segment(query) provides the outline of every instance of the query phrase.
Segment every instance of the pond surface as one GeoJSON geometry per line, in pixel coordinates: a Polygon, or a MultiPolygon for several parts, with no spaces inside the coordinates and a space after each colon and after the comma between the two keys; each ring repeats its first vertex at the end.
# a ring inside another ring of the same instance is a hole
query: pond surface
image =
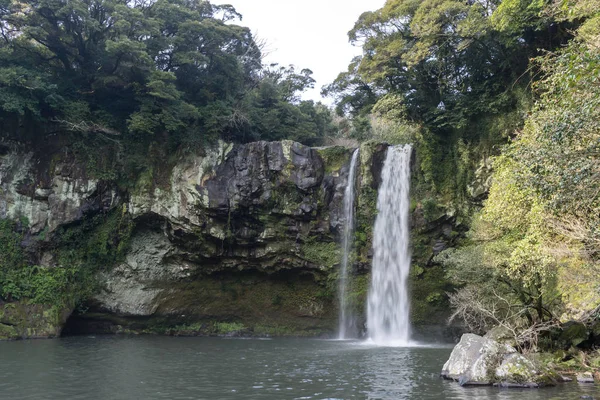
{"type": "Polygon", "coordinates": [[[347,399],[545,399],[579,399],[583,396],[592,396],[600,400],[600,392],[595,387],[571,383],[552,388],[519,390],[486,387],[466,388],[439,378],[441,367],[451,353],[451,347],[429,346],[406,348],[381,348],[359,342],[298,339],[249,339],[99,336],[95,337],[74,337],[51,340],[0,342],[0,399],[125,399],[347,399]]]}

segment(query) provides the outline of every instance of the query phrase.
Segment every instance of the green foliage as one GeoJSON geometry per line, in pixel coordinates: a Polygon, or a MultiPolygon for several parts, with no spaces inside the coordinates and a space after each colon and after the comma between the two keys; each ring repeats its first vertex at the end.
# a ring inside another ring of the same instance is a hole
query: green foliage
{"type": "Polygon", "coordinates": [[[446,294],[452,287],[444,273],[443,268],[439,265],[435,265],[430,267],[420,269],[419,274],[412,273],[409,279],[409,285],[411,293],[411,320],[414,324],[421,325],[429,325],[436,324],[440,314],[445,315],[449,307],[446,294]]]}
{"type": "Polygon", "coordinates": [[[600,140],[600,92],[597,82],[600,71],[600,48],[597,44],[600,33],[596,27],[592,31],[586,23],[581,28],[582,33],[563,50],[540,57],[535,61],[543,75],[535,85],[539,98],[523,129],[495,160],[493,184],[482,212],[476,216],[470,234],[471,244],[463,248],[444,252],[438,258],[446,267],[452,280],[483,301],[493,303],[493,299],[499,299],[524,310],[520,315],[527,325],[562,316],[578,317],[574,310],[594,309],[600,301],[595,291],[599,284],[592,271],[597,271],[600,253],[598,230],[600,207],[598,195],[598,144],[600,140]],[[574,275],[587,277],[574,283],[574,275]]]}
{"type": "Polygon", "coordinates": [[[227,334],[241,331],[245,329],[245,327],[242,323],[230,322],[215,322],[214,325],[214,331],[218,334],[227,334]]]}
{"type": "Polygon", "coordinates": [[[14,326],[8,325],[7,325],[0,323],[0,339],[3,340],[17,339],[20,337],[19,336],[14,326]]]}
{"type": "Polygon", "coordinates": [[[23,233],[17,224],[9,220],[0,220],[0,245],[3,250],[0,259],[0,297],[6,300],[24,300],[32,304],[43,304],[54,306],[59,310],[64,307],[72,307],[96,290],[95,273],[114,264],[124,256],[133,225],[128,214],[123,210],[117,210],[106,216],[100,215],[85,221],[80,225],[62,228],[55,235],[52,251],[57,254],[58,265],[50,267],[31,265],[21,246],[23,233]]]}
{"type": "Polygon", "coordinates": [[[34,304],[44,304],[63,305],[65,300],[65,295],[74,285],[78,284],[80,271],[76,268],[50,268],[35,266],[23,266],[23,267],[6,271],[2,279],[2,297],[9,298],[14,300],[25,299],[34,304]]]}
{"type": "Polygon", "coordinates": [[[543,0],[523,1],[525,0],[503,0],[493,14],[491,19],[495,28],[502,32],[508,32],[518,34],[526,29],[540,29],[543,25],[543,16],[542,11],[547,2],[543,0]]]}
{"type": "Polygon", "coordinates": [[[442,210],[438,204],[435,199],[428,198],[423,200],[422,204],[423,216],[427,222],[432,222],[444,215],[442,210]]]}
{"type": "Polygon", "coordinates": [[[301,251],[302,257],[308,261],[309,261],[324,268],[332,268],[340,262],[340,254],[339,245],[334,242],[324,242],[315,237],[310,237],[302,244],[301,251]]]}
{"type": "Polygon", "coordinates": [[[409,0],[388,0],[382,9],[362,15],[349,34],[351,41],[362,44],[363,55],[352,62],[348,72],[341,75],[326,91],[338,95],[338,110],[360,115],[381,107],[392,99],[399,103],[394,108],[411,120],[423,123],[438,134],[446,134],[453,129],[463,129],[481,116],[498,115],[514,106],[514,101],[510,101],[510,93],[503,105],[498,101],[506,94],[506,88],[526,71],[527,64],[516,60],[529,58],[528,48],[521,46],[501,31],[494,30],[490,16],[497,6],[495,2],[487,3],[487,9],[477,2],[462,2],[450,0],[431,0],[420,2],[409,0]],[[369,95],[362,102],[353,99],[366,91],[369,95]],[[384,93],[380,99],[375,93],[384,93]]]}
{"type": "Polygon", "coordinates": [[[80,225],[60,228],[57,232],[58,241],[57,245],[59,264],[66,266],[72,265],[84,267],[89,270],[96,271],[112,265],[123,258],[129,245],[129,239],[134,226],[129,213],[124,209],[117,209],[106,215],[101,214],[89,219],[84,220],[80,225]]]}
{"type": "Polygon", "coordinates": [[[351,152],[347,148],[340,146],[331,146],[329,147],[318,148],[317,150],[323,161],[325,168],[325,172],[329,174],[334,172],[338,172],[346,163],[348,163],[351,157],[351,152]]]}
{"type": "Polygon", "coordinates": [[[21,266],[25,263],[25,257],[21,246],[21,242],[23,238],[23,234],[16,223],[7,219],[0,219],[0,266],[3,272],[4,271],[10,268],[17,268],[21,266]]]}
{"type": "Polygon", "coordinates": [[[346,72],[341,73],[323,92],[335,98],[338,114],[351,116],[352,129],[346,133],[360,140],[374,138],[395,143],[413,143],[418,157],[418,195],[434,198],[463,220],[472,212],[467,188],[474,178],[473,173],[481,159],[498,154],[499,149],[516,130],[522,127],[524,117],[531,104],[530,83],[537,74],[537,67],[529,64],[529,58],[541,54],[540,50],[556,49],[570,37],[569,30],[582,21],[556,12],[550,2],[512,0],[487,2],[444,0],[388,0],[380,10],[363,13],[349,33],[350,40],[362,47],[362,55],[354,59],[346,72]]]}
{"type": "Polygon", "coordinates": [[[132,143],[160,142],[172,151],[191,143],[214,140],[219,137],[239,141],[289,138],[307,143],[314,142],[333,129],[329,112],[324,105],[300,101],[299,93],[315,84],[308,68],[296,73],[293,67],[263,66],[261,53],[249,29],[235,24],[242,17],[229,5],[215,5],[202,0],[142,1],[101,0],[92,2],[82,0],[68,1],[63,0],[21,1],[5,0],[0,7],[2,39],[0,43],[0,120],[15,123],[25,119],[39,128],[50,123],[58,124],[60,128],[119,142],[126,148],[132,143]]]}

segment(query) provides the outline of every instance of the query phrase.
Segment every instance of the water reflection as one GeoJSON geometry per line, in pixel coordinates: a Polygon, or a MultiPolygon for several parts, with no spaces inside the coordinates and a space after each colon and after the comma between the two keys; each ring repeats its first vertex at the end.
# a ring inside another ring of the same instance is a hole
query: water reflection
{"type": "Polygon", "coordinates": [[[360,342],[311,340],[243,340],[208,338],[131,337],[82,337],[43,341],[0,342],[0,398],[15,399],[221,399],[448,399],[464,400],[493,399],[518,400],[579,399],[583,393],[600,399],[600,394],[595,387],[572,384],[544,390],[505,390],[493,388],[464,388],[439,378],[440,368],[452,349],[447,347],[382,348],[360,342]]]}

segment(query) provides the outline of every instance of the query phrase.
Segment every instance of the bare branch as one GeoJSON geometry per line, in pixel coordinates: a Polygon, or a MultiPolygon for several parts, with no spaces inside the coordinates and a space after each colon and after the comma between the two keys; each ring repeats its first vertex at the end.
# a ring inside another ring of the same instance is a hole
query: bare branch
{"type": "MultiPolygon", "coordinates": [[[[60,123],[62,125],[68,130],[70,131],[87,133],[98,134],[102,134],[114,136],[120,136],[121,133],[113,129],[93,123],[89,123],[85,121],[82,121],[78,123],[71,122],[65,120],[53,119],[52,122],[60,123]]],[[[110,139],[114,141],[114,139],[110,139]]]]}

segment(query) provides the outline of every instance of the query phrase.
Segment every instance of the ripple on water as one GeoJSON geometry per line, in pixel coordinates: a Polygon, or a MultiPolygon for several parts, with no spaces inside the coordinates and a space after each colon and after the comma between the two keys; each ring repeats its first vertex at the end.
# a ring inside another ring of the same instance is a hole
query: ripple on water
{"type": "Polygon", "coordinates": [[[441,380],[438,372],[452,349],[445,347],[422,345],[412,347],[381,347],[361,341],[339,341],[283,339],[267,340],[225,340],[216,338],[114,337],[99,336],[93,339],[84,337],[42,341],[0,342],[0,399],[84,399],[89,400],[112,399],[134,400],[187,399],[289,399],[296,398],[325,399],[435,399],[464,400],[468,399],[531,400],[575,400],[586,394],[600,399],[600,394],[595,387],[581,387],[576,384],[551,389],[519,391],[490,388],[463,388],[454,383],[441,380]]]}

